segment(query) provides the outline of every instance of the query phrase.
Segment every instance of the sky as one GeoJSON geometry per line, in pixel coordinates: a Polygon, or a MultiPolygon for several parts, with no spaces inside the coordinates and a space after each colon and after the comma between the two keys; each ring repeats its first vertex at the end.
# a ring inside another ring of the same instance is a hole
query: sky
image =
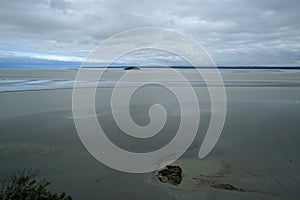
{"type": "Polygon", "coordinates": [[[162,1],[148,0],[133,0],[129,1],[113,0],[12,0],[1,0],[0,5],[0,60],[11,59],[11,60],[28,59],[81,62],[100,42],[117,33],[135,28],[150,27],[158,27],[172,29],[180,32],[192,38],[205,48],[217,65],[224,66],[300,66],[300,0],[187,0],[166,0],[162,1]]]}

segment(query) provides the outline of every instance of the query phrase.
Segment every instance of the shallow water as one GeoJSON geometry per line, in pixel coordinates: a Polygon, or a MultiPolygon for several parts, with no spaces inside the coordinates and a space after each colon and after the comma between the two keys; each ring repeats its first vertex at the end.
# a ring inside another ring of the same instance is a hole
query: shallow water
{"type": "MultiPolygon", "coordinates": [[[[72,69],[10,69],[0,68],[0,92],[21,91],[53,89],[68,89],[72,88],[75,82],[76,70],[72,69]]],[[[228,87],[300,87],[300,70],[271,70],[261,69],[243,70],[239,69],[235,70],[231,69],[226,70],[221,68],[220,72],[223,77],[225,86],[228,87]]],[[[131,73],[132,81],[124,83],[124,86],[129,87],[133,87],[143,80],[139,77],[146,76],[152,76],[163,83],[169,82],[168,83],[174,86],[180,87],[181,83],[171,77],[161,69],[144,69],[131,73]]],[[[99,81],[93,80],[88,80],[84,82],[84,87],[90,87],[94,82],[98,82],[98,87],[103,87],[108,88],[113,87],[118,79],[125,72],[121,69],[108,69],[107,71],[99,81]]],[[[175,69],[189,79],[192,86],[197,87],[206,87],[206,85],[202,78],[198,75],[194,69],[175,69]]],[[[216,87],[222,86],[218,81],[211,81],[211,84],[216,87]]],[[[211,70],[206,69],[201,71],[203,74],[207,74],[211,73],[211,70]]],[[[94,71],[97,69],[90,69],[90,71],[94,71]]]]}

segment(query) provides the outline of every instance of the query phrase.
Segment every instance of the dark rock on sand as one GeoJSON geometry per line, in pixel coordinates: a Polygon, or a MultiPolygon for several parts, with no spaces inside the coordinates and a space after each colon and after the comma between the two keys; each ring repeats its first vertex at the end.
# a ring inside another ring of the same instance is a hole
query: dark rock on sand
{"type": "Polygon", "coordinates": [[[245,192],[245,190],[243,189],[237,188],[234,186],[230,184],[215,184],[210,186],[217,189],[229,190],[234,191],[238,191],[245,192]]]}
{"type": "Polygon", "coordinates": [[[166,168],[158,172],[157,176],[160,181],[164,183],[168,183],[172,185],[177,185],[181,183],[182,179],[182,170],[179,166],[175,166],[167,165],[166,168]]]}

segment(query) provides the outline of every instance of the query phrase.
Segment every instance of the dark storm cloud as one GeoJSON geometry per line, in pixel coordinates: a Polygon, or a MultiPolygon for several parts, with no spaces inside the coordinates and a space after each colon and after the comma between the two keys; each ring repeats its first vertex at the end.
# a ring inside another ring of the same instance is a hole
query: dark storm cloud
{"type": "Polygon", "coordinates": [[[88,0],[90,1],[70,0],[29,0],[23,1],[12,0],[0,2],[0,38],[1,52],[7,53],[11,52],[26,51],[63,56],[84,57],[97,44],[111,35],[128,29],[149,26],[169,28],[177,30],[195,39],[207,49],[217,64],[224,65],[300,65],[300,29],[299,16],[300,0],[254,0],[250,1],[242,0],[201,0],[197,1],[193,0],[183,1],[176,0],[158,1],[142,0],[124,1],[118,0],[104,1],[88,0]]]}

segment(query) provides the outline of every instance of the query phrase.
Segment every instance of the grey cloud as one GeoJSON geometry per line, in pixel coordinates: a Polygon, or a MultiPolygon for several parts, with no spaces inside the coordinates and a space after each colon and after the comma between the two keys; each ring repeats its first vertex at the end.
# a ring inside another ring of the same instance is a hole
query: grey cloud
{"type": "Polygon", "coordinates": [[[157,1],[143,0],[123,1],[119,0],[103,1],[89,0],[85,1],[75,0],[29,0],[25,1],[12,0],[0,2],[0,44],[3,50],[24,50],[36,52],[85,57],[87,54],[87,50],[91,50],[100,42],[111,35],[128,29],[149,26],[169,28],[180,31],[195,39],[207,49],[218,65],[231,65],[235,64],[242,65],[300,65],[299,51],[300,33],[299,13],[300,0],[254,0],[250,1],[242,0],[218,0],[214,1],[208,0],[191,0],[183,1],[175,0],[157,1]]]}

